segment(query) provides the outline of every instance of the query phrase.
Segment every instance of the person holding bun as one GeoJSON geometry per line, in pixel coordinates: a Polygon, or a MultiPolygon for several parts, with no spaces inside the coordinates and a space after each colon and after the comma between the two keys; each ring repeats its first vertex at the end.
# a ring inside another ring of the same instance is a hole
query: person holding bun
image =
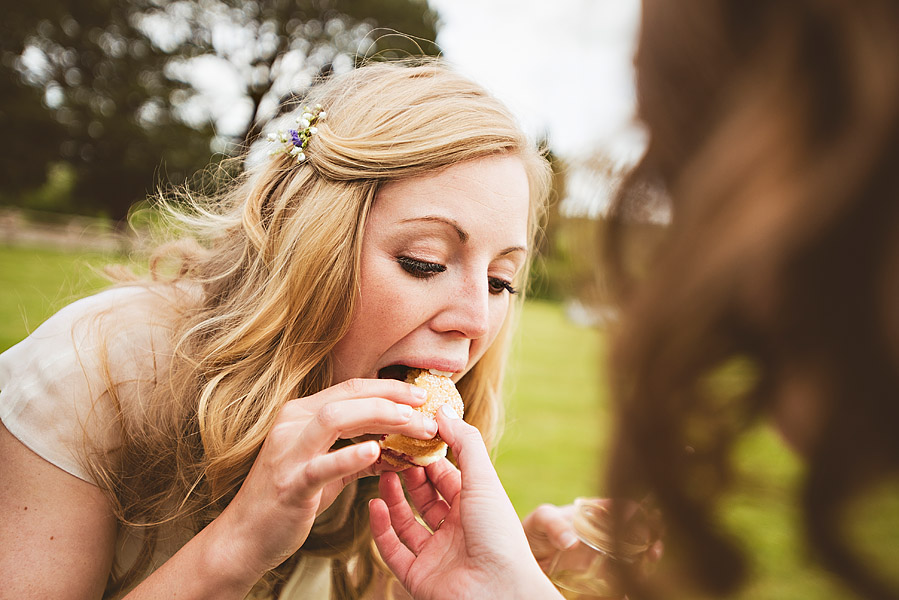
{"type": "Polygon", "coordinates": [[[440,434],[452,450],[458,465],[458,470],[446,459],[404,471],[402,475],[412,503],[416,506],[423,522],[418,520],[406,500],[399,477],[396,473],[386,473],[380,477],[380,497],[370,501],[371,526],[375,542],[383,559],[416,600],[447,598],[562,598],[540,567],[529,547],[525,533],[490,461],[488,453],[477,430],[460,419],[454,410],[443,407],[437,413],[440,434]]]}
{"type": "Polygon", "coordinates": [[[246,167],[221,194],[204,200],[190,193],[163,205],[185,235],[155,251],[147,279],[121,276],[118,285],[67,306],[0,357],[0,576],[0,598],[373,598],[396,591],[370,540],[367,502],[378,493],[376,473],[398,469],[381,459],[380,439],[395,435],[429,441],[438,431],[433,417],[418,411],[428,392],[404,381],[410,371],[432,372],[459,389],[466,419],[489,448],[501,421],[502,376],[515,312],[521,300],[550,184],[550,165],[496,98],[436,60],[416,64],[380,63],[335,75],[313,87],[285,123],[276,124],[245,158],[246,167]]]}
{"type": "MultiPolygon", "coordinates": [[[[654,258],[638,278],[626,281],[610,366],[617,421],[607,489],[613,497],[651,494],[664,519],[668,577],[648,580],[628,598],[731,596],[747,579],[746,557],[720,519],[719,505],[733,479],[729,454],[743,432],[762,419],[772,423],[805,464],[795,503],[808,553],[854,597],[882,600],[899,597],[891,568],[896,562],[896,534],[860,528],[866,500],[879,498],[894,509],[899,456],[899,194],[899,7],[894,0],[836,0],[824,2],[644,0],[636,64],[639,115],[649,132],[648,148],[633,180],[658,184],[670,198],[673,219],[654,258]],[[727,389],[711,384],[723,372],[740,382],[727,389]],[[877,546],[861,530],[894,540],[877,546]]],[[[411,522],[392,474],[382,476],[382,497],[371,505],[373,535],[386,561],[416,598],[558,598],[540,579],[540,569],[521,551],[523,534],[475,437],[461,422],[438,418],[439,430],[459,459],[460,474],[443,462],[406,475],[418,510],[436,512],[427,522],[433,533],[411,522]],[[433,566],[435,548],[444,558],[433,566]]],[[[622,194],[615,209],[623,216],[646,195],[622,194]]]]}

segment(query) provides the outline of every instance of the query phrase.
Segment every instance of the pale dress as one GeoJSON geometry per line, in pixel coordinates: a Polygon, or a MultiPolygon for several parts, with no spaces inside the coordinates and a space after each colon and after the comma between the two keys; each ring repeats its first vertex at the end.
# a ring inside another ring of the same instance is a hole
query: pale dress
{"type": "MultiPolygon", "coordinates": [[[[118,409],[124,419],[142,419],[150,390],[159,375],[164,373],[171,357],[168,325],[172,317],[170,304],[161,293],[136,286],[114,288],[70,304],[51,317],[24,340],[0,355],[0,420],[12,435],[45,460],[76,477],[93,483],[85,464],[86,436],[102,448],[115,448],[120,440],[118,409]],[[120,407],[116,407],[107,391],[107,381],[115,382],[120,407]]],[[[329,598],[329,559],[305,558],[299,565],[279,598],[329,598]]],[[[154,570],[176,552],[194,533],[169,525],[160,531],[160,540],[153,558],[154,570]]],[[[127,568],[137,555],[140,539],[120,526],[115,557],[120,568],[127,568]]]]}

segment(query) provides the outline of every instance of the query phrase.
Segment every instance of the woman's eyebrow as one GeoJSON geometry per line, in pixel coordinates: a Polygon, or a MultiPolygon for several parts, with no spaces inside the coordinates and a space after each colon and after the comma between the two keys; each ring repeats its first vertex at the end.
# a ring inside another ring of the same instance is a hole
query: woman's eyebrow
{"type": "MultiPolygon", "coordinates": [[[[467,242],[470,236],[456,221],[445,217],[434,215],[402,219],[399,223],[426,222],[433,222],[447,225],[455,230],[460,240],[463,244],[467,242]]],[[[502,257],[519,252],[527,254],[527,248],[524,246],[511,246],[500,251],[496,257],[502,257]]]]}
{"type": "Polygon", "coordinates": [[[505,249],[501,251],[497,254],[497,257],[501,257],[518,252],[527,254],[527,248],[524,246],[514,246],[505,249]]]}
{"type": "Polygon", "coordinates": [[[415,217],[401,220],[400,223],[419,222],[417,221],[430,222],[435,222],[448,225],[454,229],[462,243],[466,243],[470,236],[465,230],[460,227],[458,223],[451,219],[445,217],[434,215],[428,215],[430,216],[415,217]]]}

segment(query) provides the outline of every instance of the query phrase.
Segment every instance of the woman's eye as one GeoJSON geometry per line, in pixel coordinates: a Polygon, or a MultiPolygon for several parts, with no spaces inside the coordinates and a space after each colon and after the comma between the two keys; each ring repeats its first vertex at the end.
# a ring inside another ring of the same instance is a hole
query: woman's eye
{"type": "MultiPolygon", "coordinates": [[[[447,267],[443,264],[420,260],[405,256],[398,256],[396,259],[397,263],[408,273],[414,277],[425,279],[446,271],[447,267]]],[[[488,277],[488,288],[490,293],[496,295],[506,292],[513,294],[518,293],[511,283],[503,279],[496,277],[488,277]]]]}
{"type": "Polygon", "coordinates": [[[411,275],[418,278],[428,278],[436,274],[446,271],[446,266],[442,264],[419,260],[404,256],[400,256],[396,258],[397,263],[407,272],[411,275]]]}
{"type": "Polygon", "coordinates": [[[488,280],[489,289],[491,294],[499,294],[505,291],[509,292],[511,294],[516,294],[517,290],[511,285],[511,283],[502,279],[494,277],[490,277],[488,280]]]}

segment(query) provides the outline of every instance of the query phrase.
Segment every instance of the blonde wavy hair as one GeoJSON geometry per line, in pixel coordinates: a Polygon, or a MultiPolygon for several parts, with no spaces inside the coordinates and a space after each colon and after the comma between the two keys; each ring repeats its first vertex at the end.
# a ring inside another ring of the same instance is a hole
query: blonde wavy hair
{"type": "MultiPolygon", "coordinates": [[[[181,301],[174,329],[174,358],[170,369],[156,386],[145,420],[123,423],[125,438],[114,465],[95,465],[96,477],[113,497],[118,517],[123,524],[139,527],[143,537],[143,554],[127,572],[115,571],[107,593],[115,596],[146,574],[162,522],[186,522],[196,531],[212,520],[234,496],[248,472],[280,408],[290,399],[311,395],[331,385],[331,350],[348,329],[358,299],[361,241],[366,219],[380,187],[386,182],[433,172],[461,162],[499,154],[514,154],[524,162],[530,183],[529,248],[534,248],[550,186],[550,169],[541,151],[525,137],[506,108],[482,88],[436,61],[416,63],[375,63],[332,78],[311,89],[303,105],[322,104],[327,112],[299,165],[288,156],[265,159],[237,176],[224,194],[206,200],[184,193],[180,203],[163,203],[189,233],[188,240],[160,247],[150,263],[158,285],[200,289],[200,294],[172,294],[181,301]],[[176,265],[175,275],[162,276],[160,264],[176,265]]],[[[359,597],[371,584],[377,564],[369,538],[365,505],[376,490],[374,477],[349,486],[317,522],[303,548],[262,581],[263,593],[275,596],[303,554],[332,557],[332,596],[343,598],[359,597]]],[[[493,345],[458,385],[467,407],[466,419],[479,428],[489,446],[496,442],[502,418],[501,386],[519,296],[493,345]]]]}

